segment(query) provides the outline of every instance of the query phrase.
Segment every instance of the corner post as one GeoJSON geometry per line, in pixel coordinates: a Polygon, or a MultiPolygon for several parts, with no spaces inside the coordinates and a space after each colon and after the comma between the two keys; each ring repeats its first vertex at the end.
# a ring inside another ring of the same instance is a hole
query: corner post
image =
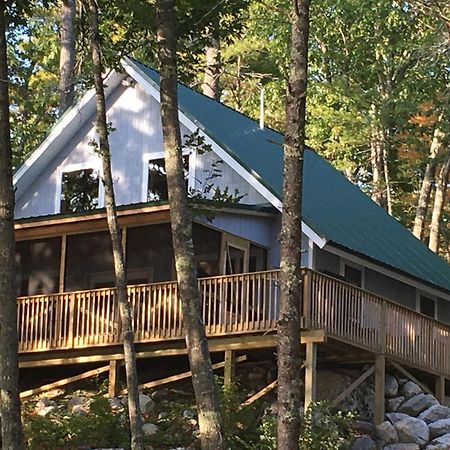
{"type": "Polygon", "coordinates": [[[119,361],[115,360],[111,360],[109,366],[109,380],[108,393],[108,397],[114,397],[118,395],[119,393],[119,371],[120,365],[119,361]]]}
{"type": "Polygon", "coordinates": [[[385,409],[385,355],[376,355],[375,360],[375,417],[374,417],[376,426],[380,424],[384,421],[385,409]]]}
{"type": "Polygon", "coordinates": [[[435,393],[436,399],[439,401],[442,405],[445,399],[445,388],[446,380],[444,376],[440,375],[436,378],[435,383],[435,393]]]}
{"type": "Polygon", "coordinates": [[[304,407],[306,411],[311,404],[316,401],[316,372],[317,350],[317,344],[313,342],[306,343],[305,379],[305,396],[304,407]]]}
{"type": "Polygon", "coordinates": [[[233,383],[235,375],[236,356],[234,351],[232,350],[226,350],[225,352],[225,356],[224,360],[225,364],[224,369],[224,385],[228,387],[233,383]]]}

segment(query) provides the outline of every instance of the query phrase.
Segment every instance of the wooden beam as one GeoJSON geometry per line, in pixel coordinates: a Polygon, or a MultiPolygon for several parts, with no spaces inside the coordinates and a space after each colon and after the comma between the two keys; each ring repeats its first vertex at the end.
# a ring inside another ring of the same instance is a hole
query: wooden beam
{"type": "Polygon", "coordinates": [[[37,388],[21,392],[20,394],[20,398],[24,398],[32,396],[50,390],[63,386],[67,385],[80,380],[98,375],[109,370],[109,365],[97,369],[91,370],[75,376],[70,377],[48,384],[41,386],[37,388]]]}
{"type": "Polygon", "coordinates": [[[240,405],[240,410],[248,406],[253,403],[257,400],[265,395],[272,390],[277,386],[277,380],[276,380],[271,383],[255,394],[245,401],[240,405]]]}
{"type": "MultiPolygon", "coordinates": [[[[182,373],[161,379],[149,382],[139,385],[139,389],[148,389],[173,382],[183,379],[192,377],[191,370],[186,372],[182,373]]],[[[225,361],[218,363],[212,365],[213,370],[225,367],[225,361]]],[[[236,363],[238,363],[246,360],[248,356],[244,355],[236,358],[236,363]]]]}
{"type": "Polygon", "coordinates": [[[59,291],[60,293],[64,292],[65,286],[65,276],[66,256],[67,240],[67,236],[68,235],[64,234],[61,237],[61,247],[60,262],[59,267],[60,265],[59,274],[59,291]]]}
{"type": "Polygon", "coordinates": [[[119,386],[119,370],[121,365],[119,361],[115,360],[111,360],[113,361],[110,361],[109,370],[109,378],[108,395],[110,398],[113,397],[118,396],[120,391],[119,386]]]}
{"type": "Polygon", "coordinates": [[[306,369],[305,374],[305,392],[304,407],[306,412],[309,407],[316,399],[316,373],[317,351],[317,343],[311,342],[306,344],[306,356],[305,365],[306,369]]]}
{"type": "Polygon", "coordinates": [[[352,383],[340,394],[332,401],[332,406],[335,407],[337,406],[352,392],[363,382],[371,375],[375,372],[375,368],[373,365],[368,369],[359,377],[352,383]]]}
{"type": "Polygon", "coordinates": [[[382,424],[384,420],[385,410],[385,355],[376,355],[375,360],[375,410],[374,419],[376,425],[382,424]]]}
{"type": "Polygon", "coordinates": [[[224,385],[228,387],[230,387],[232,384],[234,380],[235,374],[236,356],[234,351],[232,350],[227,350],[225,351],[224,360],[225,365],[224,368],[224,385]]]}
{"type": "Polygon", "coordinates": [[[301,344],[319,343],[323,343],[327,341],[326,331],[323,329],[321,329],[317,330],[301,331],[301,344]]]}
{"type": "Polygon", "coordinates": [[[418,385],[423,391],[428,393],[429,394],[434,395],[434,394],[426,385],[421,382],[416,378],[409,372],[393,360],[388,360],[388,361],[392,366],[406,377],[418,385]]]}
{"type": "Polygon", "coordinates": [[[439,375],[441,376],[436,377],[435,384],[435,396],[438,401],[442,404],[444,403],[445,399],[445,393],[446,379],[443,375],[439,375]]]}

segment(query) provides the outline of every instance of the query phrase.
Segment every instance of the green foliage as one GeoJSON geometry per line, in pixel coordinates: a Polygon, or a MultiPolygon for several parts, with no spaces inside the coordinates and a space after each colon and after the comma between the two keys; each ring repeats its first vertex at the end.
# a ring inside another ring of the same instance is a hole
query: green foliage
{"type": "Polygon", "coordinates": [[[66,415],[57,410],[46,417],[42,417],[29,414],[24,417],[24,431],[26,446],[31,450],[53,450],[57,448],[102,447],[116,447],[129,448],[129,435],[126,415],[116,412],[112,412],[107,399],[102,397],[95,397],[90,404],[90,413],[86,415],[66,415]]]}

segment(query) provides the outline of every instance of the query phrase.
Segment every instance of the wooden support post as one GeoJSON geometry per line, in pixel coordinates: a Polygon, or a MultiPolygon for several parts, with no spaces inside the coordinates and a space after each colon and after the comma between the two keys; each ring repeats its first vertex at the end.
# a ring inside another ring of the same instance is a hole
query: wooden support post
{"type": "Polygon", "coordinates": [[[441,375],[436,378],[435,383],[435,396],[438,401],[439,401],[442,405],[445,399],[445,388],[446,380],[444,376],[441,375]]]}
{"type": "Polygon", "coordinates": [[[376,355],[375,362],[375,424],[377,425],[381,424],[384,420],[385,410],[385,355],[376,355]]]}
{"type": "Polygon", "coordinates": [[[304,407],[306,411],[311,404],[316,401],[316,371],[317,349],[317,344],[312,342],[306,344],[306,350],[305,373],[305,396],[304,407]]]}
{"type": "Polygon", "coordinates": [[[65,273],[66,259],[67,239],[67,235],[65,234],[61,236],[61,250],[60,257],[59,278],[59,292],[64,292],[65,286],[65,273]]]}
{"type": "Polygon", "coordinates": [[[224,360],[225,364],[224,369],[224,385],[228,387],[233,383],[235,375],[235,371],[236,359],[235,352],[232,350],[226,350],[225,353],[224,360]]]}
{"type": "Polygon", "coordinates": [[[111,360],[109,366],[109,377],[108,396],[111,398],[119,395],[119,377],[120,361],[116,360],[111,360]]]}

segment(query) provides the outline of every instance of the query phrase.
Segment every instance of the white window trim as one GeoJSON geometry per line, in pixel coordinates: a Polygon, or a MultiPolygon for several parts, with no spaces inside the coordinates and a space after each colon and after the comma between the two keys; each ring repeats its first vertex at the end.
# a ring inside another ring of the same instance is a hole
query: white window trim
{"type": "Polygon", "coordinates": [[[58,168],[57,172],[56,189],[54,201],[54,207],[56,213],[61,213],[62,180],[63,174],[81,170],[90,169],[97,170],[99,177],[98,201],[97,208],[102,208],[104,205],[104,187],[102,181],[103,176],[102,165],[100,159],[95,159],[84,162],[69,164],[58,168]]]}
{"type": "MultiPolygon", "coordinates": [[[[164,152],[153,152],[149,153],[147,152],[142,154],[142,184],[141,199],[142,203],[147,203],[148,181],[148,165],[150,161],[164,158],[164,152]]],[[[188,175],[188,191],[194,187],[195,175],[196,157],[196,153],[190,150],[184,150],[182,153],[183,156],[189,156],[189,160],[188,162],[189,166],[188,175]]]]}
{"type": "Polygon", "coordinates": [[[437,296],[426,291],[420,290],[421,289],[416,289],[416,311],[420,313],[420,300],[421,296],[425,297],[433,301],[434,305],[434,316],[433,318],[437,320],[438,318],[438,298],[437,296]]]}

